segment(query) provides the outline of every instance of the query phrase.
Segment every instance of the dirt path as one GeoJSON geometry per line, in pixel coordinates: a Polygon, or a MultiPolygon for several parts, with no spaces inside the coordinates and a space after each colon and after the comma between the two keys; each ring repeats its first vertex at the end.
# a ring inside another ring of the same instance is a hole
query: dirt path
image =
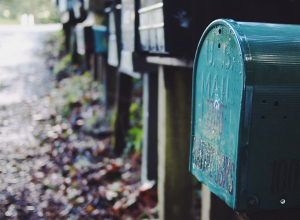
{"type": "Polygon", "coordinates": [[[55,26],[47,26],[31,29],[26,29],[15,26],[0,26],[0,88],[0,195],[0,219],[24,219],[32,217],[30,213],[36,213],[42,217],[42,212],[38,210],[40,197],[38,187],[42,187],[32,183],[32,173],[37,170],[41,164],[49,162],[44,158],[40,159],[38,156],[45,150],[39,147],[39,142],[34,136],[38,121],[48,114],[49,99],[43,97],[49,92],[51,87],[50,72],[46,67],[43,55],[43,39],[50,33],[59,29],[59,26],[55,26]]]}

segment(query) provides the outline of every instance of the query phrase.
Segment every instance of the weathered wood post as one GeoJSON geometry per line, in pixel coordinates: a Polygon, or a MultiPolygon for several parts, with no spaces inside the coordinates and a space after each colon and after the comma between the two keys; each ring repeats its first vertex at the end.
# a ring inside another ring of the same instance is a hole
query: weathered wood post
{"type": "Polygon", "coordinates": [[[158,132],[158,88],[158,72],[151,72],[149,73],[144,73],[143,76],[143,142],[142,159],[142,163],[141,178],[142,182],[146,182],[148,180],[157,180],[157,172],[158,156],[157,152],[158,132]]]}
{"type": "MultiPolygon", "coordinates": [[[[173,220],[180,219],[194,219],[194,192],[194,180],[192,176],[184,166],[188,164],[189,156],[190,117],[191,87],[192,72],[190,66],[183,61],[181,65],[186,67],[170,67],[159,65],[158,86],[158,181],[159,219],[173,220]]],[[[169,65],[173,62],[180,65],[180,61],[176,59],[152,58],[149,57],[149,61],[155,62],[160,64],[164,63],[169,65]]]]}
{"type": "Polygon", "coordinates": [[[211,192],[206,185],[202,184],[201,193],[202,194],[201,199],[201,220],[239,220],[240,218],[238,214],[239,213],[234,212],[228,205],[213,193],[211,193],[211,192]]]}

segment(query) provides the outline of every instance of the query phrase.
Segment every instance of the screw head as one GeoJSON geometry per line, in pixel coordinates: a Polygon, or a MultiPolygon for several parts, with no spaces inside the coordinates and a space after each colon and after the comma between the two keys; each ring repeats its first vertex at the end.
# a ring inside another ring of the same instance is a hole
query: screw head
{"type": "Polygon", "coordinates": [[[286,200],[284,199],[280,199],[280,202],[283,206],[286,202],[286,200]]]}
{"type": "Polygon", "coordinates": [[[249,199],[248,197],[247,203],[248,207],[252,208],[256,206],[257,204],[257,202],[255,198],[251,197],[249,199]]]}

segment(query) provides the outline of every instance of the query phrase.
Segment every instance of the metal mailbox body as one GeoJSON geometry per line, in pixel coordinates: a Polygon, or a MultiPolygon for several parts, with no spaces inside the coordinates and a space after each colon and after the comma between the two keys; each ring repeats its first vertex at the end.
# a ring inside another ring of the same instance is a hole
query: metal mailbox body
{"type": "Polygon", "coordinates": [[[300,144],[300,25],[292,25],[241,22],[219,19],[210,24],[205,31],[199,43],[195,57],[193,74],[192,123],[191,138],[190,171],[214,193],[222,199],[234,210],[245,211],[256,209],[268,209],[293,208],[300,206],[300,180],[299,176],[300,144]]]}
{"type": "Polygon", "coordinates": [[[102,25],[93,25],[92,28],[94,36],[95,49],[95,53],[99,54],[106,53],[107,53],[107,27],[102,25]]]}
{"type": "MultiPolygon", "coordinates": [[[[141,45],[140,50],[158,54],[167,54],[175,56],[189,55],[194,54],[193,43],[194,29],[197,29],[197,22],[193,17],[193,9],[194,1],[190,0],[183,1],[179,0],[140,0],[140,9],[138,9],[140,42],[141,45]]],[[[196,37],[199,39],[200,35],[196,37]]]]}

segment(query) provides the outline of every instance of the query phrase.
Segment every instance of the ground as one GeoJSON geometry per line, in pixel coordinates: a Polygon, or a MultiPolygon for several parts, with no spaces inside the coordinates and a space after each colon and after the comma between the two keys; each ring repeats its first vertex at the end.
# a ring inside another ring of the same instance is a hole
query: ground
{"type": "MultiPolygon", "coordinates": [[[[111,150],[111,136],[109,132],[92,136],[86,130],[95,131],[97,127],[85,126],[88,114],[106,114],[101,101],[101,86],[97,85],[86,75],[66,79],[57,84],[52,72],[48,67],[53,65],[54,59],[45,55],[45,51],[53,49],[50,45],[44,43],[46,38],[53,32],[58,30],[61,26],[42,26],[30,29],[24,29],[14,26],[0,26],[0,33],[1,37],[0,48],[0,171],[0,219],[145,219],[152,219],[156,217],[156,185],[152,182],[140,184],[140,156],[135,154],[120,157],[116,157],[111,150]],[[69,112],[60,112],[56,109],[57,99],[67,92],[73,82],[80,87],[72,89],[79,99],[68,106],[69,112]]],[[[105,127],[108,121],[98,121],[98,128],[105,127]]]]}

